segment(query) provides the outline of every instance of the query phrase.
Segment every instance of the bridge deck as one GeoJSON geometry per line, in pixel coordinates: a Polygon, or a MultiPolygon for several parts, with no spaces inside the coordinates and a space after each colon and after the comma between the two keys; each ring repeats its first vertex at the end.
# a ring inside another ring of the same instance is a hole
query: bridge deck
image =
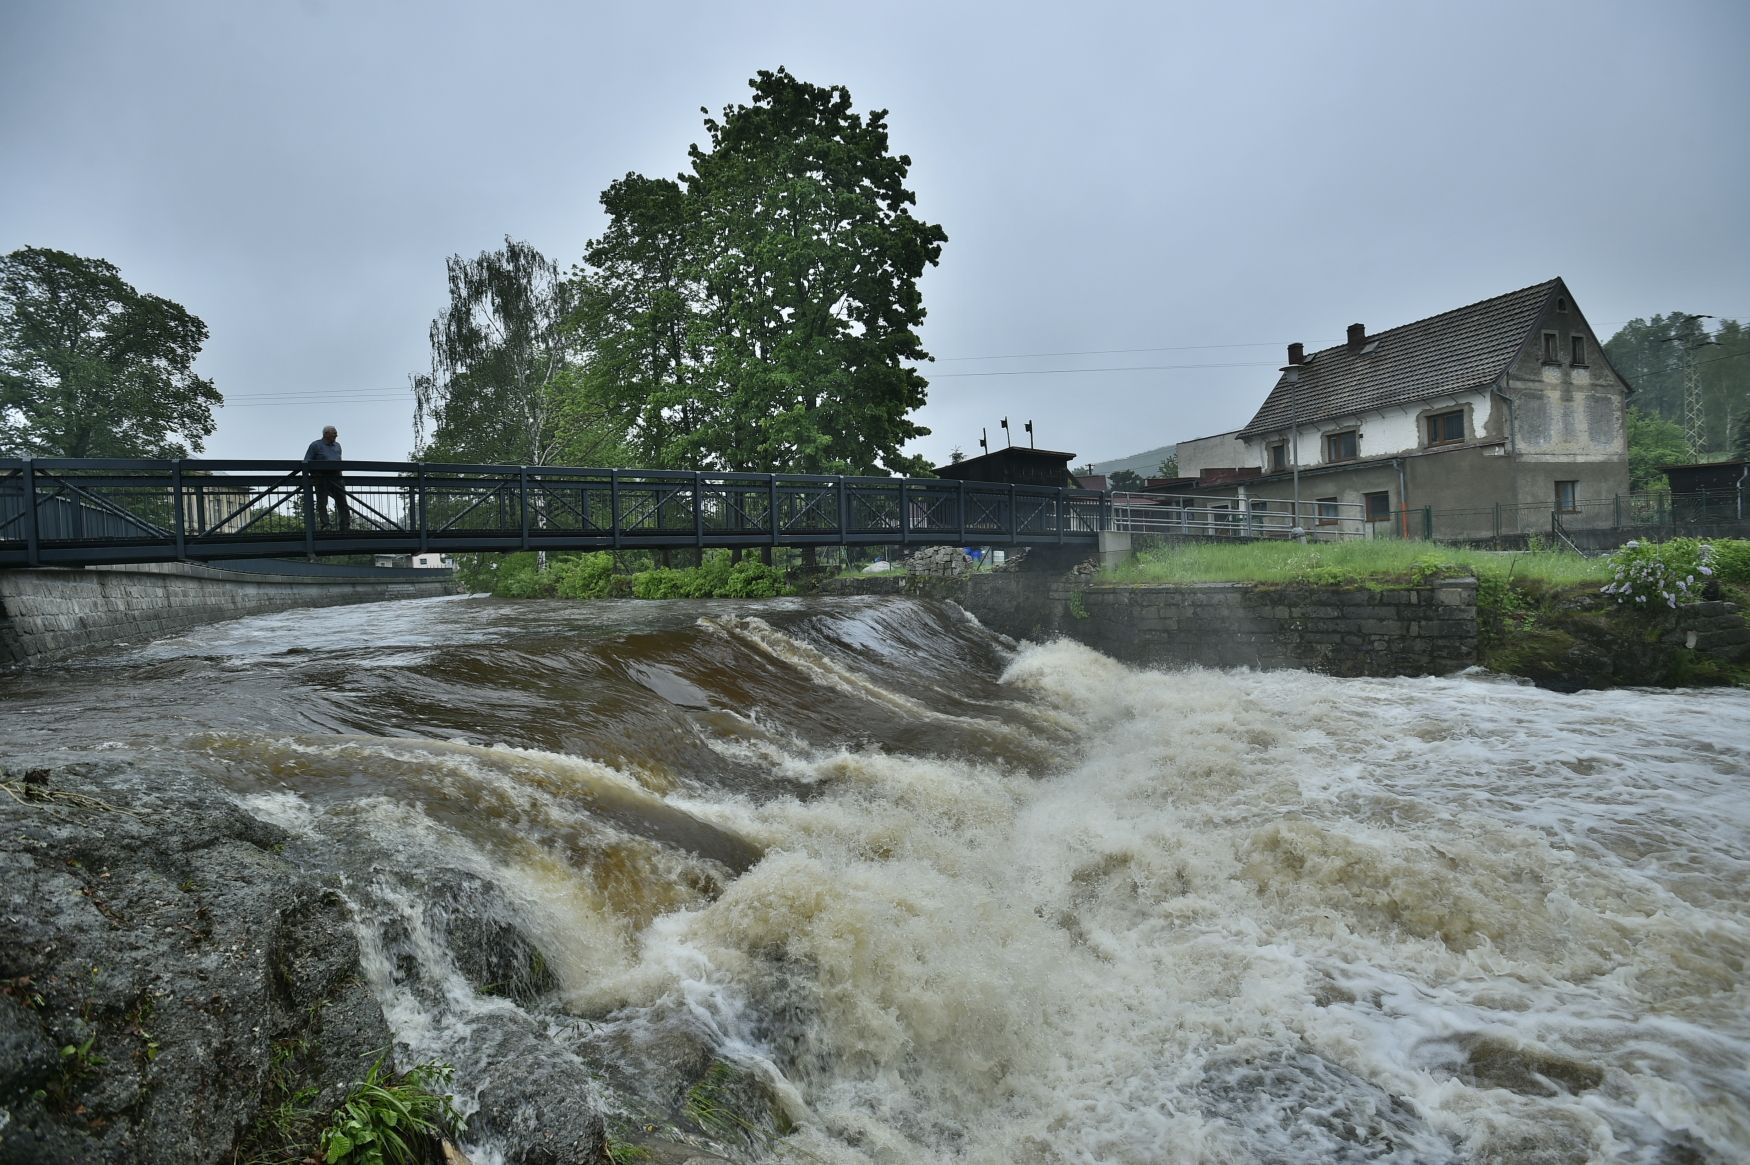
{"type": "Polygon", "coordinates": [[[371,462],[347,462],[342,480],[350,519],[346,529],[321,528],[314,480],[299,463],[281,461],[0,459],[0,566],[103,564],[295,555],[751,546],[1094,543],[1108,512],[1109,497],[1101,492],[927,479],[371,462]]]}

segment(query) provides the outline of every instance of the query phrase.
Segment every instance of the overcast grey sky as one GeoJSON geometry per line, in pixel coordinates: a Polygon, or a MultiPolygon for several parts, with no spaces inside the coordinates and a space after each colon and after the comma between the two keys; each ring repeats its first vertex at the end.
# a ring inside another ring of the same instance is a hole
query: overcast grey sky
{"type": "Polygon", "coordinates": [[[1038,444],[1097,461],[1240,426],[1266,394],[1288,341],[1328,347],[1351,321],[1381,329],[1561,274],[1603,334],[1630,318],[1679,309],[1750,318],[1750,4],[1741,0],[1395,3],[472,3],[3,0],[0,24],[0,252],[34,244],[112,260],[135,287],[172,298],[202,318],[213,333],[198,366],[227,396],[208,456],[296,458],[325,422],[337,425],[350,458],[401,460],[412,447],[409,374],[428,367],[427,328],[444,303],[443,259],[524,238],[568,266],[602,225],[598,193],[627,171],[673,176],[702,134],[700,107],[745,101],[753,72],[782,65],[808,81],[847,84],[859,109],[888,108],[894,148],[911,155],[920,216],[943,225],[950,240],[924,284],[931,385],[918,452],[940,461],[1004,417],[1035,421],[1038,444]]]}

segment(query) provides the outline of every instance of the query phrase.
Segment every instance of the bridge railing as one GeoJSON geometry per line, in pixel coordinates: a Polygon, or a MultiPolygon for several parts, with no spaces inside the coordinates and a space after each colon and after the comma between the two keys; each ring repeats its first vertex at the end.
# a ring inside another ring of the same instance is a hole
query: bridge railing
{"type": "Polygon", "coordinates": [[[927,479],[347,461],[342,472],[345,518],[329,503],[332,526],[323,524],[315,478],[295,461],[0,460],[0,565],[153,561],[307,554],[638,547],[1030,542],[1091,542],[1107,517],[1106,495],[1092,491],[927,479]]]}

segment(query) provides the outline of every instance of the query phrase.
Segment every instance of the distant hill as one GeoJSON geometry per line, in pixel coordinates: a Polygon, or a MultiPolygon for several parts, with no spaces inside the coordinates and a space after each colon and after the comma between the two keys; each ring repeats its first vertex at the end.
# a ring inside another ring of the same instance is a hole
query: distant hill
{"type": "Polygon", "coordinates": [[[1168,445],[1122,458],[1093,463],[1093,472],[1097,474],[1109,474],[1123,470],[1130,470],[1145,478],[1158,475],[1159,467],[1162,461],[1173,455],[1177,445],[1168,445]]]}

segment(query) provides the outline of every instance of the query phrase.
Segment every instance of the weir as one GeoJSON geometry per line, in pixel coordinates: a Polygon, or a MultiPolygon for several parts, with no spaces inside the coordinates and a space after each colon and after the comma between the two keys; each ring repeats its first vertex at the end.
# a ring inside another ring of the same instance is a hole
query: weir
{"type": "Polygon", "coordinates": [[[326,515],[301,462],[240,460],[0,459],[0,567],[201,561],[235,558],[431,552],[850,545],[1045,544],[1092,546],[1109,520],[1110,496],[1099,491],[934,479],[348,461],[343,476],[345,515],[326,515]]]}
{"type": "Polygon", "coordinates": [[[944,602],[864,596],[597,604],[417,601],[236,620],[103,658],[0,675],[0,737],[8,741],[0,852],[13,891],[0,923],[12,1056],[0,1057],[1,1160],[125,1160],[130,1145],[166,1146],[152,1161],[208,1164],[255,1159],[289,1096],[337,1094],[391,1044],[398,1066],[446,1062],[469,1123],[461,1148],[476,1163],[556,1165],[615,1159],[833,1162],[999,1162],[1179,1160],[1254,1162],[1736,1161],[1749,1159],[1744,870],[1750,867],[1749,692],[1621,690],[1577,698],[1485,676],[1340,679],[1300,671],[1142,670],[1069,640],[1016,645],[944,602]],[[71,1074],[60,1048],[87,1044],[104,1062],[71,1074]]]}

